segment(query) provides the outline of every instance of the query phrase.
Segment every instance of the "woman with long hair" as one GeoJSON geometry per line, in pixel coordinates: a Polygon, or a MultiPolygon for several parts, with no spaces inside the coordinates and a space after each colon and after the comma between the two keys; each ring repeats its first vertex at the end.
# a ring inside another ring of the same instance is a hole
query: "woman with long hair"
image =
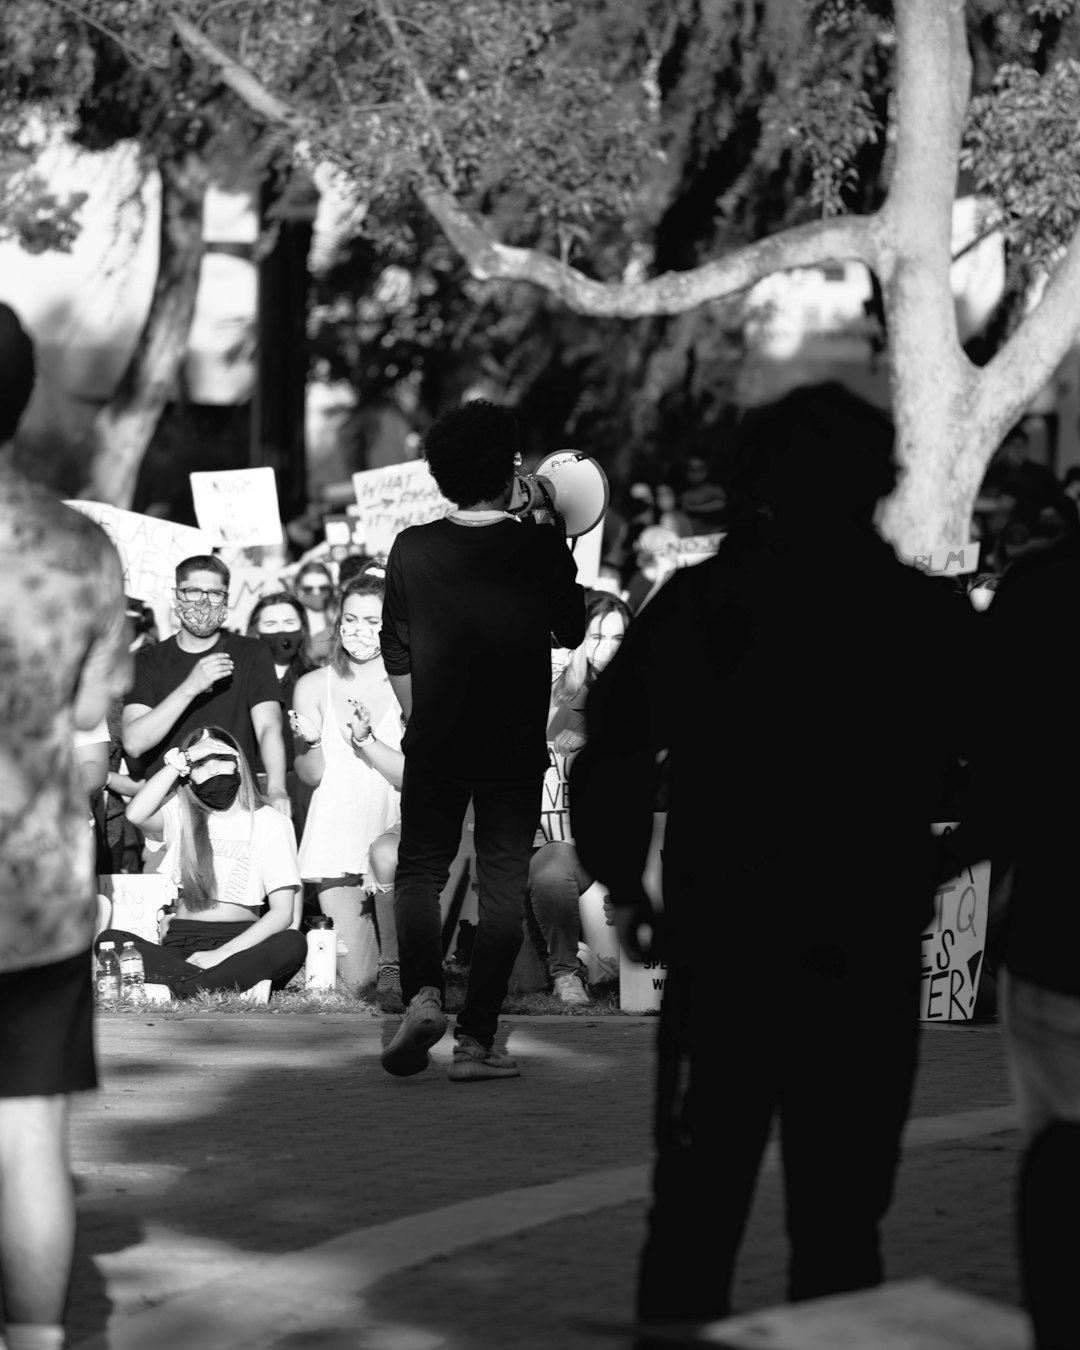
{"type": "Polygon", "coordinates": [[[328,566],[314,558],[301,565],[296,575],[295,586],[297,597],[306,613],[308,631],[307,654],[313,665],[323,665],[328,655],[337,616],[337,609],[334,578],[328,566]]]}
{"type": "Polygon", "coordinates": [[[262,801],[249,766],[235,738],[218,726],[190,730],[178,746],[167,750],[163,767],[146,782],[127,807],[128,819],[152,838],[163,839],[167,848],[160,870],[175,888],[176,912],[158,946],[123,930],[106,929],[96,941],[133,942],[143,955],[146,982],[166,984],[179,998],[210,990],[246,990],[267,979],[281,989],[306,959],[306,940],[299,932],[301,887],[292,822],[262,801]]]}
{"type": "MultiPolygon", "coordinates": [[[[301,677],[320,666],[309,654],[310,630],[307,611],[298,599],[286,590],[261,596],[249,615],[246,636],[258,638],[268,647],[273,658],[280,687],[283,715],[291,708],[295,686],[301,677]]],[[[284,726],[283,731],[286,756],[286,787],[292,807],[292,820],[297,839],[301,839],[312,790],[297,777],[294,766],[296,749],[294,735],[290,726],[284,726]]]]}
{"type": "Polygon", "coordinates": [[[594,681],[618,650],[631,619],[630,609],[619,597],[607,592],[590,592],[586,605],[587,635],[554,680],[548,730],[551,765],[545,778],[544,806],[529,875],[527,931],[552,980],[555,994],[566,1004],[584,1004],[590,1000],[581,975],[578,946],[581,937],[580,898],[593,882],[581,866],[570,830],[567,785],[569,759],[585,744],[585,700],[594,681]]]}
{"type": "Polygon", "coordinates": [[[290,721],[297,741],[296,771],[314,790],[300,847],[301,875],[317,884],[320,908],[330,917],[348,949],[341,964],[345,979],[355,989],[370,973],[362,912],[366,895],[372,898],[379,951],[375,996],[384,1011],[403,1011],[393,909],[393,890],[400,819],[400,788],[404,765],[401,749],[401,713],[384,667],[380,647],[384,581],[378,577],[362,574],[344,588],[328,666],[304,676],[297,684],[290,721]]]}

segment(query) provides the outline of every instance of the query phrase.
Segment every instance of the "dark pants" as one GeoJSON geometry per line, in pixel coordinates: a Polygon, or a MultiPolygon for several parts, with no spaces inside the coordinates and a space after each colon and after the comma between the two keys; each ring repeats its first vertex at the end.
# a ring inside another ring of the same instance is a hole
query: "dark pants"
{"type": "Polygon", "coordinates": [[[462,825],[471,795],[473,803],[478,889],[478,921],[465,1002],[457,1018],[457,1029],[487,1046],[492,1045],[508,983],[521,942],[530,857],[540,814],[542,775],[538,772],[526,779],[479,782],[445,777],[406,759],[401,798],[402,821],[395,886],[395,913],[403,995],[407,1002],[427,985],[444,992],[441,894],[460,845],[462,825]]]}
{"type": "Polygon", "coordinates": [[[249,922],[206,922],[174,918],[160,946],[129,932],[109,929],[100,934],[95,948],[104,940],[113,941],[119,954],[125,941],[132,941],[143,957],[145,982],[167,985],[176,997],[185,998],[204,991],[244,991],[269,978],[275,989],[283,988],[304,963],[307,952],[306,938],[293,928],[280,932],[206,970],[190,963],[186,958],[191,952],[216,950],[251,926],[249,922]]]}
{"type": "Polygon", "coordinates": [[[581,937],[580,898],[593,882],[583,869],[573,844],[555,841],[545,844],[535,852],[530,862],[528,930],[551,977],[566,974],[580,975],[582,970],[578,957],[578,947],[581,937]]]}
{"type": "Polygon", "coordinates": [[[708,1321],[728,1316],[736,1256],[743,1236],[763,1155],[774,1117],[779,1117],[790,1254],[788,1296],[794,1301],[876,1285],[884,1278],[878,1229],[891,1200],[917,1059],[919,966],[917,937],[905,968],[882,971],[876,943],[856,954],[833,950],[782,953],[777,932],[756,949],[718,943],[692,966],[669,966],[661,1012],[653,1201],[639,1274],[638,1313],[643,1322],[708,1321]]]}

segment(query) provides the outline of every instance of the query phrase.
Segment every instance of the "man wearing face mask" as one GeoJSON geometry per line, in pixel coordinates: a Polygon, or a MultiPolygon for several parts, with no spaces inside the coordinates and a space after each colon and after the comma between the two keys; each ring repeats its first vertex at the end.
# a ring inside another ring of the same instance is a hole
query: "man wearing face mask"
{"type": "Polygon", "coordinates": [[[265,773],[267,798],[272,806],[287,815],[292,811],[286,785],[286,759],[279,685],[270,649],[259,640],[222,631],[227,612],[230,571],[218,557],[196,555],[177,566],[173,605],[181,627],[176,634],[136,654],[134,683],[125,700],[122,728],[125,753],[139,762],[141,776],[148,778],[161,768],[166,750],[177,746],[189,731],[211,724],[223,727],[236,739],[250,766],[265,773]]]}

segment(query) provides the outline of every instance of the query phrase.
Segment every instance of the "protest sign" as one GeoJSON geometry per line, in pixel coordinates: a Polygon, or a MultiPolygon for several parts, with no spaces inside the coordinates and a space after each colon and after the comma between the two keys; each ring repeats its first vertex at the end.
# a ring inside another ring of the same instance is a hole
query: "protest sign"
{"type": "Polygon", "coordinates": [[[569,787],[568,782],[569,764],[574,755],[564,756],[557,753],[550,741],[548,747],[549,764],[544,776],[541,813],[539,828],[546,842],[572,842],[569,814],[569,787]]]}
{"type": "Polygon", "coordinates": [[[189,473],[196,519],[215,546],[249,547],[280,544],[283,538],[274,468],[270,467],[189,473]]]}
{"type": "Polygon", "coordinates": [[[705,560],[716,553],[725,535],[722,531],[714,534],[682,537],[668,542],[655,556],[671,560],[678,567],[690,566],[705,560]]]}
{"type": "MultiPolygon", "coordinates": [[[[632,962],[620,946],[619,957],[619,984],[620,1009],[624,1011],[659,1011],[662,1002],[667,972],[666,962],[651,959],[643,963],[632,962]]],[[[663,847],[667,818],[666,812],[653,812],[653,831],[642,879],[643,888],[658,913],[663,910],[662,873],[663,861],[663,847]]]]}
{"type": "Polygon", "coordinates": [[[577,583],[589,589],[594,586],[598,577],[601,558],[603,531],[603,520],[592,529],[575,539],[567,541],[577,566],[577,583]]]}
{"type": "Polygon", "coordinates": [[[126,594],[146,602],[154,609],[162,635],[169,631],[168,617],[171,612],[176,566],[187,557],[210,554],[213,543],[201,530],[92,501],[71,500],[64,503],[99,523],[116,548],[122,561],[126,594]]]}
{"type": "Polygon", "coordinates": [[[253,567],[232,568],[226,626],[233,631],[241,634],[245,633],[252,609],[259,599],[264,595],[286,590],[279,567],[253,567]]]}
{"type": "Polygon", "coordinates": [[[978,541],[970,541],[958,547],[939,548],[919,555],[908,556],[903,558],[908,564],[929,575],[938,576],[955,576],[975,573],[978,569],[982,544],[978,541]]]}
{"type": "MultiPolygon", "coordinates": [[[[966,1021],[971,1019],[975,1007],[985,951],[991,864],[982,862],[962,871],[938,887],[935,895],[933,919],[922,935],[920,1014],[922,1020],[966,1021]]],[[[935,833],[951,833],[954,825],[934,826],[935,833]]]]}
{"type": "Polygon", "coordinates": [[[365,550],[372,555],[388,553],[395,537],[406,527],[426,523],[444,516],[454,507],[440,492],[425,461],[418,460],[354,473],[352,479],[357,501],[356,514],[361,524],[365,550]]]}
{"type": "MultiPolygon", "coordinates": [[[[138,874],[102,874],[98,880],[101,894],[109,900],[111,909],[107,927],[124,931],[151,943],[158,944],[158,917],[161,907],[173,899],[175,888],[171,887],[166,877],[158,873],[138,874]]],[[[171,994],[167,986],[147,983],[145,987],[146,1001],[154,1003],[171,1003],[171,994]]]]}

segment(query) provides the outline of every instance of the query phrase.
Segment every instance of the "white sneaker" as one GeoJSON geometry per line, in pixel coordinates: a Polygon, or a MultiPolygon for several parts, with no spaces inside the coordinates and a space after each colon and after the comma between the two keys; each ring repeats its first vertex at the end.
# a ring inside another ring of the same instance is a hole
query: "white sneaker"
{"type": "Polygon", "coordinates": [[[571,973],[563,973],[554,978],[554,993],[562,1003],[575,1005],[589,1004],[590,1000],[589,996],[580,977],[571,973]]]}

